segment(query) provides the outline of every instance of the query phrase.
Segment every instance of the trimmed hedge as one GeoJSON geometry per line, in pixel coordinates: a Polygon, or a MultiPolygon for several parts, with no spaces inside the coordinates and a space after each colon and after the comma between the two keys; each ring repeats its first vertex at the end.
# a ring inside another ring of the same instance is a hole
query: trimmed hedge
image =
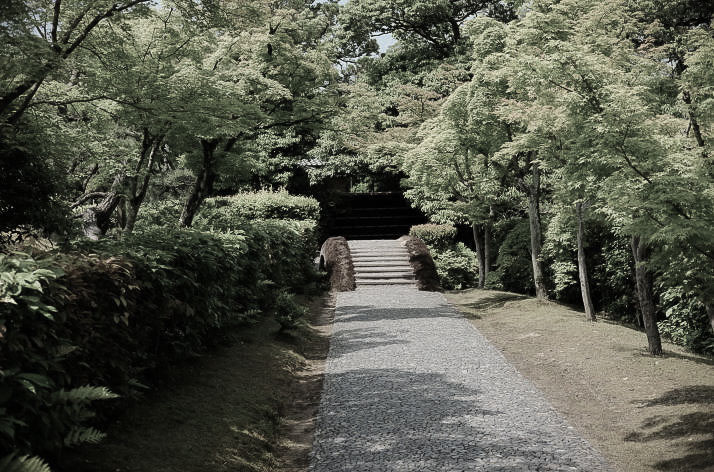
{"type": "Polygon", "coordinates": [[[95,427],[93,400],[114,398],[113,392],[128,398],[152,383],[153,375],[162,368],[200,353],[225,336],[226,328],[251,321],[278,308],[291,311],[275,315],[282,324],[291,324],[300,312],[289,303],[289,291],[302,289],[313,278],[314,223],[273,220],[244,223],[241,230],[225,234],[157,227],[122,239],[79,244],[69,253],[56,253],[35,257],[25,254],[0,255],[0,453],[0,462],[19,462],[21,455],[34,454],[53,460],[63,448],[81,442],[95,442],[103,436],[95,427]]]}
{"type": "Polygon", "coordinates": [[[320,206],[318,201],[309,197],[292,195],[285,191],[260,191],[252,193],[242,193],[227,197],[219,197],[206,199],[200,212],[200,216],[204,221],[209,222],[216,218],[222,218],[229,217],[235,219],[286,219],[319,221],[320,215],[320,206]]]}
{"type": "Polygon", "coordinates": [[[456,289],[458,290],[478,286],[478,265],[476,253],[467,247],[462,243],[458,243],[446,249],[436,250],[432,251],[432,255],[441,284],[444,289],[456,289]]]}
{"type": "Polygon", "coordinates": [[[398,239],[409,252],[409,262],[413,269],[419,290],[430,291],[438,291],[441,289],[440,278],[436,268],[435,262],[428,247],[421,239],[411,236],[403,236],[398,239]]]}
{"type": "Polygon", "coordinates": [[[328,238],[323,244],[320,251],[320,264],[329,275],[331,289],[338,291],[353,291],[356,287],[354,266],[347,240],[343,236],[328,238]]]}
{"type": "Polygon", "coordinates": [[[410,229],[409,235],[420,239],[429,247],[439,249],[446,249],[454,244],[457,232],[456,227],[446,224],[423,224],[412,226],[410,229]]]}

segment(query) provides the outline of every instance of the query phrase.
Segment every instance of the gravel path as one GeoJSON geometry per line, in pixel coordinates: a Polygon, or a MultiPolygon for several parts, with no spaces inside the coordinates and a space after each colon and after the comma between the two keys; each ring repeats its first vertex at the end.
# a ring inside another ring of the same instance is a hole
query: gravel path
{"type": "Polygon", "coordinates": [[[314,472],[363,471],[497,471],[558,470],[599,471],[610,470],[602,457],[557,414],[533,385],[519,374],[489,342],[466,320],[448,305],[443,295],[399,286],[375,286],[339,294],[322,399],[318,418],[310,470],[314,472]]]}

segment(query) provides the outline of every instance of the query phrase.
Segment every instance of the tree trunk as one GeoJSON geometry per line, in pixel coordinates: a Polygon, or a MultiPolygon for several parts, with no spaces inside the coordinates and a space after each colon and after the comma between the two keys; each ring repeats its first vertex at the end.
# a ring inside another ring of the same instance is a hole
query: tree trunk
{"type": "Polygon", "coordinates": [[[216,176],[214,168],[214,153],[219,140],[201,140],[202,151],[203,155],[202,166],[195,179],[194,184],[185,204],[179,222],[180,227],[190,227],[197,212],[206,197],[212,190],[216,176]]]}
{"type": "Polygon", "coordinates": [[[133,230],[138,216],[139,210],[146,196],[150,182],[157,154],[163,141],[163,136],[145,138],[142,148],[142,156],[136,167],[136,174],[130,179],[128,197],[125,201],[125,210],[126,220],[123,227],[125,234],[130,234],[133,230]],[[148,160],[145,158],[148,152],[148,160]]]}
{"type": "Polygon", "coordinates": [[[584,244],[584,235],[583,206],[582,202],[576,202],[577,229],[577,256],[579,277],[582,296],[586,319],[590,321],[596,321],[596,316],[590,291],[588,274],[585,255],[584,244]]]}
{"type": "Polygon", "coordinates": [[[484,228],[484,281],[486,284],[491,267],[491,240],[492,224],[491,213],[488,220],[484,228]]]}
{"type": "Polygon", "coordinates": [[[697,119],[692,109],[691,100],[691,96],[689,92],[685,90],[683,93],[683,100],[687,106],[689,116],[690,120],[690,125],[693,132],[696,140],[699,147],[705,147],[705,142],[697,119]]]}
{"type": "Polygon", "coordinates": [[[633,255],[635,263],[635,274],[637,290],[642,318],[644,325],[648,341],[648,349],[651,354],[656,355],[662,354],[662,349],[660,335],[656,321],[656,313],[653,292],[653,280],[651,272],[647,269],[646,264],[648,257],[648,251],[646,245],[642,243],[639,236],[633,236],[631,242],[633,255]]]}
{"type": "Polygon", "coordinates": [[[484,246],[481,242],[481,232],[478,224],[473,223],[472,226],[473,237],[475,245],[476,252],[479,268],[479,275],[478,288],[484,288],[485,284],[486,271],[485,250],[484,246]]]}
{"type": "Polygon", "coordinates": [[[710,302],[705,302],[704,304],[705,308],[710,320],[711,330],[712,328],[712,333],[714,333],[714,303],[710,302]]]}
{"type": "Polygon", "coordinates": [[[119,205],[123,197],[119,190],[122,186],[123,182],[123,175],[117,175],[110,190],[99,204],[88,208],[82,213],[83,234],[90,239],[97,240],[107,232],[109,228],[111,220],[111,216],[119,205]]]}
{"type": "Polygon", "coordinates": [[[539,207],[540,187],[540,171],[538,163],[533,163],[531,172],[533,181],[529,186],[528,199],[528,211],[530,231],[531,255],[535,289],[537,298],[544,300],[548,298],[541,261],[542,244],[541,223],[539,207]]]}

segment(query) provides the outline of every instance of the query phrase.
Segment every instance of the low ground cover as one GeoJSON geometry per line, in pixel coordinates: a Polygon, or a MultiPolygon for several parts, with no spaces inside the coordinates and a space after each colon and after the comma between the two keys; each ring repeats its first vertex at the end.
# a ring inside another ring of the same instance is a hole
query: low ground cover
{"type": "Polygon", "coordinates": [[[101,444],[80,449],[65,457],[62,471],[71,472],[116,471],[129,472],[160,471],[171,472],[250,472],[306,469],[312,438],[312,424],[319,400],[322,383],[322,366],[327,353],[330,309],[330,299],[326,296],[298,300],[308,305],[310,310],[305,323],[287,332],[274,320],[267,320],[249,329],[241,331],[233,344],[173,369],[171,373],[172,380],[165,388],[149,394],[109,429],[107,439],[101,444]]]}
{"type": "Polygon", "coordinates": [[[447,293],[447,298],[527,377],[542,391],[558,411],[622,471],[674,471],[710,470],[714,465],[714,359],[690,353],[676,345],[664,343],[664,356],[655,357],[648,354],[641,341],[642,333],[632,328],[606,321],[589,323],[581,313],[559,304],[539,302],[526,296],[505,292],[472,289],[447,293]]]}

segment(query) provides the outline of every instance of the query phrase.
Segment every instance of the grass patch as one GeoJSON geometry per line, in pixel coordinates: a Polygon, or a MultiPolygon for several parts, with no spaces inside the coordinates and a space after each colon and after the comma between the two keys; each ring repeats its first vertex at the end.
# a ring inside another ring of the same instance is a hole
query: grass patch
{"type": "MultiPolygon", "coordinates": [[[[177,366],[172,373],[172,381],[147,396],[108,429],[108,438],[98,446],[89,446],[74,451],[66,457],[61,470],[68,472],[120,471],[125,472],[223,472],[260,472],[276,470],[284,464],[283,456],[291,455],[286,462],[304,460],[305,453],[293,453],[280,437],[290,432],[286,428],[294,402],[307,402],[302,396],[309,393],[302,388],[301,378],[305,370],[326,356],[328,340],[320,325],[323,298],[310,301],[311,313],[307,321],[286,332],[276,321],[271,319],[239,333],[235,343],[190,362],[177,366]]],[[[318,364],[312,389],[321,390],[322,378],[318,364]]],[[[311,442],[311,431],[308,427],[309,438],[302,437],[303,441],[311,442]]]]}
{"type": "Polygon", "coordinates": [[[542,390],[554,406],[621,471],[679,471],[714,470],[714,359],[690,353],[676,345],[664,343],[665,354],[657,358],[646,352],[646,339],[643,332],[608,321],[587,322],[583,313],[564,306],[504,292],[473,289],[448,293],[447,297],[519,370],[542,390]]]}

